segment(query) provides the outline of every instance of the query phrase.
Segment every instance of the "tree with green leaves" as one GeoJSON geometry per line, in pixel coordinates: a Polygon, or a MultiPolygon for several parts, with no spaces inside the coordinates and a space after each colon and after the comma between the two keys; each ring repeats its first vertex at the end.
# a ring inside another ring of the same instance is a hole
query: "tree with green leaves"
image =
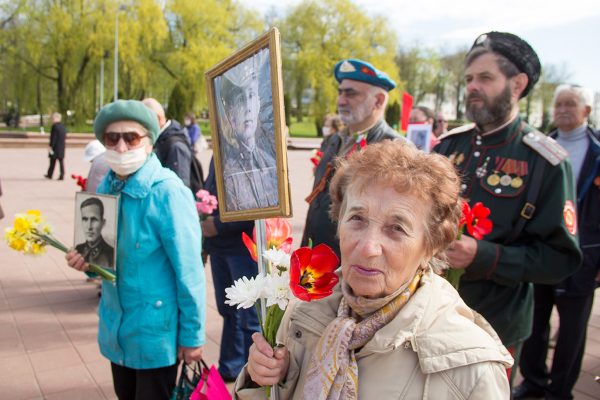
{"type": "MultiPolygon", "coordinates": [[[[349,0],[305,0],[288,9],[280,25],[283,33],[282,42],[285,90],[294,101],[297,109],[297,116],[300,121],[303,114],[303,98],[307,91],[313,94],[311,111],[315,118],[318,131],[325,115],[336,110],[337,84],[333,76],[333,67],[340,60],[350,58],[359,58],[367,61],[389,74],[392,78],[397,79],[398,71],[393,59],[396,42],[396,37],[385,18],[378,16],[370,16],[359,6],[349,0]]],[[[398,98],[397,93],[391,92],[392,99],[398,98]]]]}

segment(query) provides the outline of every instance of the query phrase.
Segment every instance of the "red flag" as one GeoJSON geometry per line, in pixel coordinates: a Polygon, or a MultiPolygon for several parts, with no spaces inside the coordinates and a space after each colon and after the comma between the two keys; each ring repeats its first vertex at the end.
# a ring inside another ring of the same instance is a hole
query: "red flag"
{"type": "Polygon", "coordinates": [[[409,117],[413,104],[413,97],[408,93],[404,91],[402,99],[401,122],[401,131],[406,133],[409,121],[409,117]]]}

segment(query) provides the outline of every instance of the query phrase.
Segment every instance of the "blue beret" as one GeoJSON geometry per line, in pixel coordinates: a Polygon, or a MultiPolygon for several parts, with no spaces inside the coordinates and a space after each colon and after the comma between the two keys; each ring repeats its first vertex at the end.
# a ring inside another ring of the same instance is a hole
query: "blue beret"
{"type": "Polygon", "coordinates": [[[389,91],[395,88],[396,84],[388,75],[383,72],[378,70],[369,63],[356,59],[346,59],[338,62],[335,67],[334,70],[335,77],[338,82],[347,79],[364,82],[372,85],[377,86],[389,91]]]}
{"type": "Polygon", "coordinates": [[[140,101],[134,100],[118,100],[103,107],[98,114],[94,122],[94,130],[96,138],[103,143],[103,135],[107,126],[114,122],[121,121],[134,121],[144,126],[147,130],[152,143],[155,143],[159,135],[159,131],[158,118],[155,112],[140,101]]]}
{"type": "Polygon", "coordinates": [[[526,96],[535,85],[539,79],[541,74],[541,63],[534,49],[525,41],[516,35],[510,33],[493,31],[481,35],[476,39],[469,53],[480,47],[488,49],[503,56],[512,62],[519,70],[528,76],[528,85],[521,94],[521,98],[526,96]]]}

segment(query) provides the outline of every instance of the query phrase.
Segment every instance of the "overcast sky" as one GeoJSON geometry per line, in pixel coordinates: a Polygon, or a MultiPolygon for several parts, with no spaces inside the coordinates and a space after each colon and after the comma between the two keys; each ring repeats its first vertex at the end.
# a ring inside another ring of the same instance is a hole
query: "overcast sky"
{"type": "MultiPolygon", "coordinates": [[[[416,43],[439,49],[466,47],[470,46],[479,34],[492,30],[506,31],[514,33],[527,40],[537,52],[543,64],[551,63],[570,72],[570,82],[586,86],[600,93],[600,0],[456,0],[452,1],[434,0],[352,0],[358,4],[370,15],[386,15],[391,25],[397,32],[401,43],[410,46],[416,43]]],[[[290,5],[297,4],[299,0],[253,0],[251,6],[264,13],[273,8],[283,14],[290,5]]]]}

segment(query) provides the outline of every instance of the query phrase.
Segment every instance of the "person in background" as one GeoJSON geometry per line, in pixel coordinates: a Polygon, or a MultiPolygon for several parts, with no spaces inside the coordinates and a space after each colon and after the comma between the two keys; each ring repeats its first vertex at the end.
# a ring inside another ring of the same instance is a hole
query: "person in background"
{"type": "Polygon", "coordinates": [[[91,163],[90,169],[88,174],[86,186],[86,192],[92,193],[96,193],[99,184],[110,170],[110,166],[106,163],[104,154],[106,149],[99,140],[94,140],[89,143],[85,147],[83,159],[91,163]]]}
{"type": "Polygon", "coordinates": [[[186,129],[192,148],[194,148],[195,144],[199,139],[201,135],[201,131],[198,125],[197,126],[195,115],[192,113],[187,113],[184,118],[184,125],[186,129]]]}
{"type": "MultiPolygon", "coordinates": [[[[192,193],[172,171],[162,167],[152,150],[159,134],[158,119],[155,113],[141,102],[132,100],[119,100],[102,107],[94,123],[95,136],[106,148],[106,161],[111,169],[98,188],[98,193],[120,196],[118,207],[116,274],[116,284],[103,282],[102,295],[98,311],[99,319],[98,343],[101,353],[110,360],[114,387],[118,400],[169,400],[176,383],[178,359],[190,363],[201,359],[205,336],[205,281],[201,255],[201,234],[196,207],[192,193]]],[[[86,272],[89,267],[80,253],[74,250],[65,254],[69,267],[86,272]]]]}
{"type": "Polygon", "coordinates": [[[51,129],[50,139],[48,151],[49,161],[49,166],[45,178],[52,179],[53,174],[56,162],[58,160],[60,167],[60,172],[58,180],[64,180],[65,169],[64,166],[64,161],[66,142],[66,137],[67,131],[65,126],[61,123],[62,117],[60,113],[54,112],[51,117],[53,123],[51,129]]]}
{"type": "Polygon", "coordinates": [[[440,142],[435,132],[438,128],[438,124],[435,117],[435,113],[430,108],[423,106],[415,106],[411,111],[409,117],[409,124],[423,124],[432,126],[432,133],[431,133],[429,149],[434,149],[432,148],[440,142]]]}
{"type": "Polygon", "coordinates": [[[441,112],[437,112],[435,122],[436,122],[436,126],[433,132],[434,135],[438,138],[442,135],[448,132],[448,122],[443,113],[441,112]]]}
{"type": "Polygon", "coordinates": [[[191,184],[190,180],[193,151],[186,130],[174,119],[167,119],[162,105],[155,98],[147,98],[141,101],[157,115],[160,131],[154,147],[154,151],[162,165],[163,166],[172,170],[183,182],[185,186],[189,188],[191,184]]]}
{"type": "Polygon", "coordinates": [[[320,146],[320,151],[325,152],[330,145],[335,143],[337,135],[347,134],[347,131],[343,130],[344,126],[343,122],[338,114],[327,114],[324,118],[323,124],[322,128],[323,140],[320,146]]]}
{"type": "MultiPolygon", "coordinates": [[[[234,382],[247,360],[252,340],[252,334],[260,330],[257,312],[254,307],[247,309],[237,309],[230,305],[225,304],[225,289],[233,285],[236,280],[244,277],[251,278],[258,274],[258,265],[251,257],[242,240],[242,233],[246,233],[251,238],[253,234],[254,221],[221,222],[218,208],[213,213],[201,222],[204,239],[203,244],[210,257],[210,261],[217,309],[223,320],[223,324],[220,350],[218,371],[225,382],[234,382]]],[[[205,189],[218,198],[215,175],[214,162],[211,158],[205,189]]]]}
{"type": "Polygon", "coordinates": [[[592,110],[593,98],[591,91],[575,85],[559,85],[554,93],[554,123],[557,128],[549,134],[568,151],[573,168],[574,179],[577,183],[577,221],[579,236],[579,245],[584,256],[582,265],[574,274],[557,284],[534,284],[534,310],[532,334],[524,344],[519,367],[525,380],[513,391],[513,398],[517,400],[534,397],[552,399],[573,399],[572,390],[579,376],[585,348],[587,327],[593,303],[595,290],[598,286],[598,275],[600,271],[600,162],[600,144],[595,133],[588,124],[588,118],[592,110]],[[554,305],[558,309],[559,321],[558,334],[550,368],[546,365],[550,334],[550,318],[554,305]]]}

